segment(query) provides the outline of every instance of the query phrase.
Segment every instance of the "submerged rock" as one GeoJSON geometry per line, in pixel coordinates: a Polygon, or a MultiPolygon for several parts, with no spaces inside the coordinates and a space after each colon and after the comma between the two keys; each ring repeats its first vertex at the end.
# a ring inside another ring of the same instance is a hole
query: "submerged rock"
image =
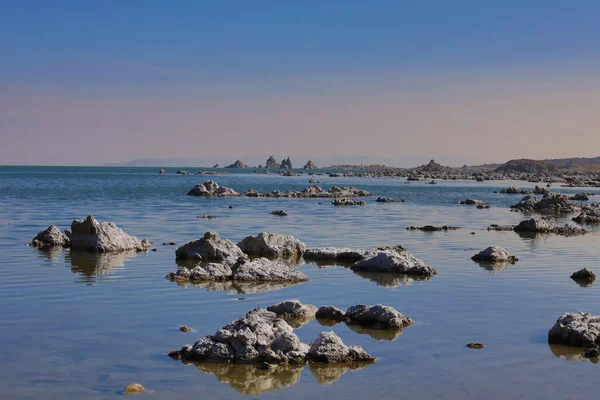
{"type": "Polygon", "coordinates": [[[363,362],[371,362],[375,361],[375,358],[366,353],[362,347],[356,346],[346,346],[340,338],[332,331],[328,332],[321,332],[311,345],[308,352],[308,358],[313,361],[327,363],[344,363],[360,361],[363,362]]]}
{"type": "Polygon", "coordinates": [[[485,345],[481,343],[475,343],[471,342],[466,345],[466,347],[473,349],[481,349],[485,348],[485,345]]]}
{"type": "Polygon", "coordinates": [[[515,256],[511,255],[506,249],[500,246],[491,246],[471,257],[474,261],[497,262],[501,262],[514,263],[519,260],[515,256]]]}
{"type": "Polygon", "coordinates": [[[431,232],[432,231],[441,231],[456,230],[460,227],[448,226],[447,225],[441,226],[426,225],[420,227],[414,226],[410,226],[405,229],[410,230],[418,230],[431,232]]]}
{"type": "Polygon", "coordinates": [[[558,318],[555,324],[550,330],[548,334],[548,341],[552,344],[559,344],[577,347],[590,347],[597,348],[600,344],[600,317],[594,316],[587,312],[581,312],[577,313],[565,313],[558,318]]]}
{"type": "Polygon", "coordinates": [[[238,246],[245,254],[253,256],[280,257],[301,257],[306,249],[306,245],[302,242],[292,236],[277,234],[273,234],[265,232],[261,232],[256,237],[248,236],[238,243],[238,246]]]}
{"type": "Polygon", "coordinates": [[[398,273],[410,275],[430,276],[438,273],[434,269],[405,250],[401,251],[394,249],[374,251],[362,260],[355,263],[352,267],[353,270],[360,271],[382,272],[391,273],[398,273]]]}
{"type": "Polygon", "coordinates": [[[220,238],[217,232],[206,232],[202,238],[187,243],[176,250],[176,260],[182,260],[215,261],[220,262],[226,260],[234,263],[240,257],[245,257],[245,255],[239,247],[229,240],[220,238]]]}
{"type": "Polygon", "coordinates": [[[345,248],[325,247],[323,248],[315,248],[307,249],[304,253],[304,259],[308,261],[354,262],[363,260],[370,250],[351,248],[345,248]]]}
{"type": "Polygon", "coordinates": [[[69,238],[58,229],[55,225],[51,225],[46,229],[39,232],[30,244],[35,247],[39,248],[54,247],[52,246],[68,247],[70,246],[70,242],[69,238]]]}
{"type": "Polygon", "coordinates": [[[487,204],[483,201],[474,199],[467,199],[465,200],[459,201],[458,204],[467,205],[481,205],[483,206],[487,204]]]}
{"type": "Polygon", "coordinates": [[[193,187],[187,194],[189,195],[210,197],[214,196],[218,197],[233,196],[239,196],[241,194],[232,189],[227,187],[222,187],[212,180],[209,180],[204,182],[193,187]]]}
{"type": "Polygon", "coordinates": [[[374,201],[379,202],[405,202],[405,200],[399,198],[385,197],[379,197],[374,201]]]}
{"type": "Polygon", "coordinates": [[[281,210],[276,210],[278,211],[271,211],[270,214],[273,215],[282,216],[286,216],[288,215],[285,211],[281,210]]]}
{"type": "Polygon", "coordinates": [[[415,322],[396,310],[392,307],[378,304],[374,306],[356,305],[348,308],[345,315],[348,322],[351,323],[362,326],[367,326],[374,329],[382,329],[397,330],[411,325],[415,322]]]}
{"type": "Polygon", "coordinates": [[[299,300],[288,300],[273,305],[268,307],[267,310],[275,313],[279,317],[286,319],[304,319],[313,318],[317,310],[316,306],[310,305],[306,305],[302,304],[299,300]]]}
{"type": "Polygon", "coordinates": [[[362,206],[366,205],[366,202],[361,200],[341,199],[336,199],[331,202],[335,206],[362,206]]]}
{"type": "Polygon", "coordinates": [[[72,250],[79,250],[104,253],[105,252],[120,252],[129,250],[144,251],[150,247],[150,243],[146,239],[140,240],[133,236],[128,235],[115,224],[111,222],[99,222],[91,215],[84,220],[74,220],[71,225],[70,241],[72,250]]]}
{"type": "Polygon", "coordinates": [[[128,384],[124,390],[125,395],[126,394],[139,394],[145,391],[145,388],[140,384],[135,382],[131,382],[133,383],[128,384]]]}
{"type": "Polygon", "coordinates": [[[524,189],[520,189],[515,187],[509,187],[500,191],[499,193],[508,194],[531,194],[532,192],[528,190],[524,189]]]}

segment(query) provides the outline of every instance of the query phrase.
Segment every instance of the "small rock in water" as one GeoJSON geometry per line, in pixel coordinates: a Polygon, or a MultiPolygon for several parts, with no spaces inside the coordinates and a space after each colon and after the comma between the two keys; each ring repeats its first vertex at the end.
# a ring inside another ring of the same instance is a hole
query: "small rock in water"
{"type": "Polygon", "coordinates": [[[507,250],[500,246],[491,246],[471,257],[475,261],[500,262],[507,262],[514,263],[519,260],[514,256],[510,254],[507,250]]]}
{"type": "Polygon", "coordinates": [[[289,215],[284,211],[282,210],[278,210],[274,211],[271,211],[270,214],[280,216],[285,216],[289,215]]]}
{"type": "Polygon", "coordinates": [[[191,328],[187,326],[183,325],[184,326],[180,326],[179,329],[182,332],[187,333],[192,331],[192,328],[191,328]]]}
{"type": "Polygon", "coordinates": [[[231,209],[234,207],[230,205],[228,208],[231,209]]]}
{"type": "Polygon", "coordinates": [[[138,383],[133,382],[126,386],[125,391],[124,389],[125,394],[139,394],[145,391],[145,389],[142,385],[138,383]]]}
{"type": "Polygon", "coordinates": [[[151,251],[155,252],[158,250],[156,248],[152,248],[151,251]]]}
{"type": "Polygon", "coordinates": [[[317,319],[323,319],[335,321],[345,321],[346,317],[345,316],[345,312],[333,306],[321,306],[317,311],[315,315],[317,319]]]}
{"type": "Polygon", "coordinates": [[[173,350],[168,353],[168,356],[175,360],[180,360],[182,357],[182,355],[180,351],[178,350],[173,350]]]}
{"type": "Polygon", "coordinates": [[[197,218],[202,219],[210,219],[208,220],[213,219],[217,217],[213,215],[199,215],[201,216],[197,216],[197,218]]]}
{"type": "Polygon", "coordinates": [[[175,242],[164,242],[163,245],[168,246],[177,245],[177,243],[175,242]]]}
{"type": "Polygon", "coordinates": [[[586,269],[588,268],[584,268],[580,270],[575,272],[571,275],[571,279],[578,281],[585,281],[592,282],[596,279],[596,275],[593,271],[586,269]]]}
{"type": "Polygon", "coordinates": [[[485,345],[481,343],[474,343],[472,342],[467,344],[467,347],[471,349],[481,349],[485,348],[485,345]]]}

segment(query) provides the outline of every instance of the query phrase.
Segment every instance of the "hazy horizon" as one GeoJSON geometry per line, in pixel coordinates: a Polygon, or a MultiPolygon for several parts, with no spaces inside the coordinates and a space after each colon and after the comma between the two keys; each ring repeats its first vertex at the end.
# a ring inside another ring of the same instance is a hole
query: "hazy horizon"
{"type": "Polygon", "coordinates": [[[0,58],[0,165],[99,165],[141,159],[208,159],[233,160],[269,156],[298,158],[358,157],[400,160],[404,157],[455,161],[453,165],[502,162],[516,158],[538,159],[598,156],[600,115],[600,56],[596,53],[600,34],[596,19],[600,4],[566,4],[558,1],[486,4],[464,1],[448,4],[440,0],[417,5],[386,1],[367,7],[362,2],[285,4],[278,2],[219,4],[186,1],[173,5],[158,1],[146,1],[143,6],[113,1],[91,4],[63,0],[49,3],[37,1],[0,5],[0,58]]]}

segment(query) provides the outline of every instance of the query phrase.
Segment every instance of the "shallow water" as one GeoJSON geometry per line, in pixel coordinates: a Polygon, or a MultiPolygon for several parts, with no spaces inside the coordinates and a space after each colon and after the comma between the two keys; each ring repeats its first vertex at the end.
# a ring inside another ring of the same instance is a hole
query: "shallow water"
{"type": "MultiPolygon", "coordinates": [[[[493,193],[506,186],[534,187],[525,182],[440,181],[437,185],[384,178],[281,177],[277,175],[235,174],[209,177],[168,174],[160,176],[155,168],[0,167],[0,352],[3,362],[0,377],[0,398],[103,399],[117,397],[128,383],[138,381],[148,389],[143,397],[181,399],[197,396],[216,398],[240,398],[247,395],[268,398],[359,398],[380,396],[425,399],[487,398],[570,399],[595,397],[598,365],[579,357],[580,351],[547,345],[547,331],[564,311],[600,311],[600,283],[582,287],[568,277],[583,266],[598,270],[598,229],[582,237],[541,236],[526,238],[512,232],[487,232],[488,224],[516,224],[525,216],[508,211],[522,196],[493,193]],[[378,359],[375,364],[349,368],[308,365],[304,368],[264,372],[242,367],[182,364],[165,354],[212,332],[256,307],[265,307],[288,298],[320,306],[328,303],[344,309],[357,303],[391,305],[417,322],[398,335],[346,326],[322,326],[315,320],[295,330],[304,342],[310,342],[323,330],[334,330],[346,343],[359,345],[378,359]],[[182,244],[210,230],[236,242],[248,235],[264,231],[293,235],[311,246],[371,247],[400,244],[439,271],[432,279],[421,281],[404,277],[357,273],[341,266],[299,265],[310,281],[292,285],[181,285],[165,280],[166,273],[176,270],[174,247],[161,244],[172,241],[182,244]],[[72,219],[89,215],[116,223],[128,233],[150,240],[158,251],[138,254],[81,255],[63,249],[44,252],[25,246],[38,232],[51,224],[67,229],[72,219]],[[310,178],[320,180],[322,186],[356,186],[373,192],[365,207],[333,207],[327,199],[199,198],[185,195],[193,185],[209,178],[238,190],[302,190],[310,178]],[[474,253],[492,244],[503,245],[521,261],[496,270],[469,260],[474,253]],[[463,228],[448,232],[406,231],[407,225],[452,224],[463,228]],[[492,209],[482,210],[454,203],[469,197],[491,202],[492,209]],[[376,196],[402,197],[406,203],[374,203],[376,196]],[[484,350],[471,350],[464,346],[473,341],[486,343],[484,350]],[[185,324],[195,329],[192,333],[182,334],[177,326],[185,324]],[[270,216],[269,211],[284,209],[288,217],[270,216]],[[195,218],[204,214],[218,216],[211,220],[195,218]]],[[[564,194],[590,190],[560,189],[564,194]]]]}

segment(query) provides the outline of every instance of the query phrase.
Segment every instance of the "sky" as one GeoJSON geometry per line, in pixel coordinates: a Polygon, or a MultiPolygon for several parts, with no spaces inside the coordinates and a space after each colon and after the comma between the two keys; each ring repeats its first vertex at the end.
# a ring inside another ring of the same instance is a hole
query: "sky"
{"type": "Polygon", "coordinates": [[[95,165],[144,158],[234,159],[273,154],[279,159],[289,156],[342,157],[400,159],[410,156],[451,159],[456,163],[499,162],[514,158],[600,157],[600,1],[454,1],[440,0],[400,1],[306,0],[206,1],[130,1],[0,0],[0,164],[67,165],[95,165]]]}

